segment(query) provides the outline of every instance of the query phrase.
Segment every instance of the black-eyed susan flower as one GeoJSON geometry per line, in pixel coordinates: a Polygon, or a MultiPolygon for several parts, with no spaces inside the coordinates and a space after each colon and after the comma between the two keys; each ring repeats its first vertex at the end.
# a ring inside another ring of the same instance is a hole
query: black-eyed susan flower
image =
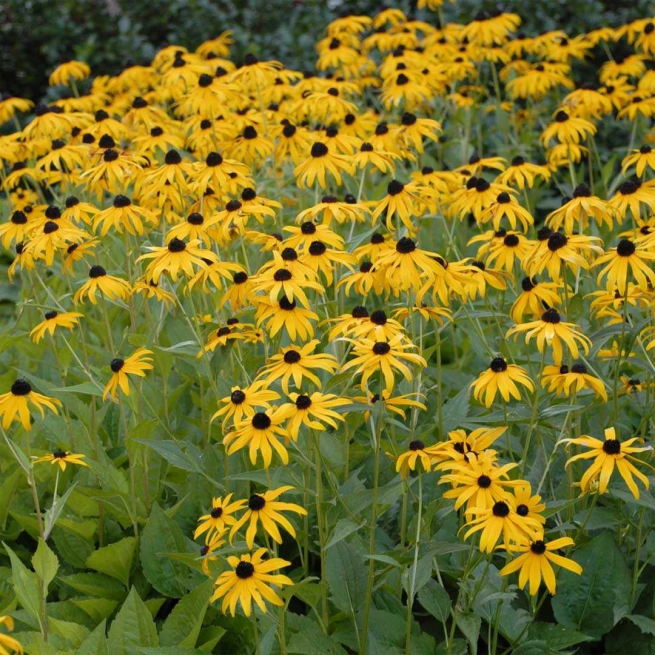
{"type": "MultiPolygon", "coordinates": [[[[314,327],[313,322],[318,322],[319,316],[310,310],[300,307],[295,301],[291,301],[284,295],[276,302],[272,303],[266,298],[256,298],[257,310],[255,318],[258,326],[264,325],[269,336],[273,337],[284,329],[292,340],[299,338],[304,340],[314,335],[314,327]]],[[[232,290],[236,289],[233,285],[232,290]]]]}
{"type": "Polygon", "coordinates": [[[522,553],[516,557],[500,571],[500,575],[509,575],[520,570],[519,579],[519,588],[524,589],[529,582],[529,593],[535,597],[538,593],[542,578],[551,596],[556,593],[556,579],[552,564],[554,564],[579,575],[583,572],[583,568],[576,562],[558,554],[554,551],[575,545],[572,539],[568,537],[559,538],[548,542],[544,541],[544,534],[538,534],[531,540],[525,540],[522,544],[511,546],[511,553],[522,553]]]}
{"type": "MultiPolygon", "coordinates": [[[[24,651],[22,646],[18,640],[6,634],[2,633],[0,636],[0,655],[9,655],[13,654],[18,655],[23,655],[24,651]]],[[[0,625],[4,626],[7,630],[12,631],[14,628],[14,621],[12,617],[7,615],[0,616],[0,625]]]]}
{"type": "Polygon", "coordinates": [[[245,535],[248,548],[253,548],[254,542],[256,536],[258,524],[261,524],[267,534],[278,544],[282,544],[282,538],[278,526],[282,526],[294,539],[296,535],[294,527],[282,512],[292,512],[302,516],[308,515],[306,509],[294,503],[282,502],[277,499],[284,493],[293,490],[293,486],[283,486],[276,489],[269,490],[261,494],[255,493],[251,495],[247,502],[248,509],[232,527],[230,531],[230,544],[239,529],[248,522],[248,527],[245,535]]]}
{"type": "Polygon", "coordinates": [[[542,315],[544,311],[552,307],[556,307],[560,304],[561,300],[557,292],[560,285],[553,282],[538,282],[536,277],[524,277],[521,282],[521,292],[511,308],[510,313],[511,318],[517,323],[521,323],[525,316],[533,317],[542,315]]]}
{"type": "Polygon", "coordinates": [[[117,195],[113,201],[112,206],[95,214],[93,221],[93,229],[103,237],[112,229],[121,234],[124,230],[133,235],[144,235],[144,225],[152,227],[157,224],[158,220],[155,214],[149,210],[134,204],[127,196],[117,195]]]}
{"type": "Polygon", "coordinates": [[[56,328],[61,327],[71,330],[77,325],[79,321],[84,315],[78,312],[67,312],[59,313],[54,310],[45,313],[44,320],[40,323],[30,332],[30,336],[35,343],[39,343],[46,333],[54,335],[56,328]]]}
{"type": "Polygon", "coordinates": [[[643,209],[651,212],[655,212],[655,186],[650,182],[641,182],[640,180],[633,178],[622,183],[613,197],[608,201],[608,205],[621,217],[626,217],[630,211],[635,220],[639,221],[643,209]]]}
{"type": "Polygon", "coordinates": [[[383,410],[395,413],[405,419],[407,409],[414,408],[424,411],[427,409],[424,403],[420,402],[417,398],[425,399],[424,395],[417,393],[412,393],[393,396],[388,392],[383,390],[381,396],[378,392],[367,396],[357,396],[353,398],[353,402],[369,405],[370,409],[364,412],[364,417],[367,422],[372,413],[380,410],[376,409],[378,402],[382,402],[382,406],[383,410]]]}
{"type": "Polygon", "coordinates": [[[231,394],[217,401],[220,408],[211,418],[212,422],[223,416],[222,426],[224,430],[231,418],[233,424],[239,423],[244,419],[254,416],[258,408],[271,409],[270,401],[278,400],[280,396],[277,392],[270,390],[261,382],[253,382],[252,384],[244,388],[237,386],[231,387],[231,394]]]}
{"type": "Polygon", "coordinates": [[[547,237],[545,249],[537,244],[525,258],[524,270],[531,276],[547,271],[553,281],[560,281],[567,267],[576,273],[580,268],[588,270],[591,265],[587,258],[603,252],[602,248],[598,245],[602,240],[598,237],[575,234],[568,236],[559,232],[553,232],[547,237]]]}
{"type": "Polygon", "coordinates": [[[526,515],[522,516],[516,512],[516,501],[511,495],[507,494],[504,499],[498,500],[490,507],[479,508],[470,507],[464,511],[468,521],[464,527],[469,529],[464,533],[464,540],[477,532],[481,532],[479,546],[481,551],[490,553],[494,551],[501,536],[506,549],[510,547],[511,543],[519,543],[527,538],[534,538],[536,529],[541,531],[541,523],[537,520],[526,515]]]}
{"type": "Polygon", "coordinates": [[[632,454],[652,450],[651,446],[636,447],[632,444],[643,441],[637,436],[622,442],[617,438],[615,428],[611,427],[604,430],[605,442],[586,435],[579,438],[573,438],[563,439],[564,443],[572,443],[590,449],[567,459],[566,467],[579,460],[594,459],[591,465],[584,473],[579,484],[582,495],[589,493],[592,483],[598,482],[598,493],[602,494],[606,492],[613,472],[616,468],[636,500],[640,497],[639,488],[635,482],[634,477],[643,483],[645,488],[649,489],[649,479],[636,468],[634,464],[644,464],[632,454]]]}
{"type": "Polygon", "coordinates": [[[328,172],[338,186],[342,185],[342,174],[354,174],[354,165],[349,157],[332,152],[326,144],[320,141],[316,141],[311,148],[309,157],[298,165],[294,170],[298,186],[302,188],[312,187],[316,181],[320,188],[326,189],[328,172]]]}
{"type": "Polygon", "coordinates": [[[208,249],[201,249],[199,240],[192,240],[187,243],[174,237],[163,247],[149,246],[150,252],[140,256],[136,261],[151,259],[144,274],[158,284],[162,274],[167,273],[173,281],[177,281],[181,273],[191,278],[196,274],[196,267],[201,268],[207,267],[207,262],[219,263],[218,256],[212,251],[208,249]]]}
{"type": "Polygon", "coordinates": [[[520,401],[521,395],[517,383],[527,388],[530,392],[534,391],[534,385],[523,368],[513,364],[508,364],[503,357],[496,357],[491,362],[488,369],[482,372],[472,384],[473,394],[476,400],[484,403],[486,407],[490,407],[499,393],[506,403],[512,397],[520,401]]]}
{"type": "Polygon", "coordinates": [[[313,354],[320,342],[317,338],[299,347],[293,345],[281,349],[279,353],[274,355],[267,360],[258,377],[264,384],[268,385],[279,379],[283,390],[287,395],[291,379],[297,389],[302,388],[303,380],[306,378],[320,388],[321,384],[319,377],[312,371],[319,370],[334,373],[338,370],[339,366],[335,357],[328,354],[313,354]]]}
{"type": "Polygon", "coordinates": [[[387,341],[376,341],[372,339],[348,339],[353,345],[353,353],[355,357],[341,367],[342,373],[356,367],[354,375],[362,375],[360,386],[362,390],[366,390],[368,381],[372,376],[379,372],[380,376],[380,388],[384,382],[384,390],[391,395],[395,385],[395,378],[394,371],[400,372],[406,380],[412,381],[412,373],[407,363],[422,367],[428,366],[425,360],[421,355],[407,350],[417,348],[414,344],[408,343],[404,335],[399,334],[387,341]]]}
{"type": "Polygon", "coordinates": [[[531,484],[527,481],[520,481],[510,490],[513,494],[515,502],[515,510],[518,515],[522,517],[526,517],[534,519],[543,525],[547,520],[542,514],[546,508],[546,504],[542,502],[542,497],[539,495],[532,495],[532,491],[531,484]]]}
{"type": "Polygon", "coordinates": [[[25,430],[31,430],[30,413],[31,406],[40,412],[41,416],[45,416],[44,407],[57,414],[59,409],[62,405],[59,400],[38,393],[33,390],[29,382],[23,379],[16,379],[9,392],[0,395],[0,415],[2,419],[2,427],[6,430],[15,421],[19,421],[25,430]]]}
{"type": "Polygon", "coordinates": [[[227,449],[227,454],[230,455],[248,446],[250,462],[254,465],[257,460],[258,452],[262,454],[264,468],[269,468],[272,461],[273,449],[277,453],[283,463],[287,464],[289,460],[288,453],[284,445],[280,442],[280,438],[284,438],[288,443],[290,436],[288,431],[281,426],[286,417],[279,409],[274,407],[263,411],[258,411],[251,417],[245,418],[234,425],[233,430],[224,436],[223,443],[227,449]]]}
{"type": "Polygon", "coordinates": [[[536,339],[538,350],[543,353],[546,347],[552,347],[555,364],[561,364],[563,356],[563,344],[566,344],[573,357],[578,359],[580,348],[588,355],[591,344],[590,339],[579,331],[577,324],[562,321],[560,313],[555,309],[551,308],[542,314],[539,320],[515,326],[506,333],[507,338],[518,333],[525,333],[525,340],[527,344],[534,338],[536,339]]]}
{"type": "Polygon", "coordinates": [[[312,429],[322,431],[326,429],[326,424],[337,430],[338,426],[337,421],[345,421],[344,416],[333,409],[351,404],[350,400],[338,397],[334,394],[324,394],[320,392],[309,394],[290,393],[289,397],[292,402],[283,404],[280,409],[286,412],[288,417],[287,429],[294,440],[296,440],[302,425],[312,429]]]}
{"type": "Polygon", "coordinates": [[[622,171],[624,175],[630,168],[634,166],[636,175],[641,178],[648,169],[655,172],[655,151],[649,144],[645,144],[637,150],[632,150],[630,154],[625,157],[622,162],[622,171]]]}
{"type": "Polygon", "coordinates": [[[235,524],[237,520],[234,514],[242,509],[246,505],[246,501],[241,499],[232,501],[233,494],[231,492],[224,497],[212,498],[212,507],[209,513],[200,517],[198,521],[199,524],[194,533],[194,540],[205,533],[205,541],[208,545],[215,536],[224,534],[227,528],[235,524]]]}
{"type": "Polygon", "coordinates": [[[66,465],[69,464],[90,467],[90,465],[84,461],[85,455],[83,454],[76,454],[59,449],[57,449],[52,453],[35,459],[33,464],[44,462],[49,462],[52,464],[57,464],[62,472],[66,470],[66,465]]]}
{"type": "Polygon", "coordinates": [[[397,457],[387,452],[387,455],[396,460],[395,471],[400,474],[401,478],[405,479],[409,476],[411,471],[420,470],[424,472],[431,472],[434,462],[438,460],[438,454],[434,452],[421,441],[417,439],[410,442],[407,449],[397,457]]]}
{"type": "Polygon", "coordinates": [[[441,476],[440,483],[450,483],[453,487],[442,494],[444,498],[455,499],[455,510],[460,509],[466,502],[467,508],[489,509],[493,508],[494,504],[507,498],[507,489],[516,483],[508,479],[508,471],[518,465],[514,463],[509,463],[501,467],[496,464],[494,459],[483,453],[475,457],[469,457],[465,460],[452,462],[449,466],[451,473],[441,476]]]}
{"type": "Polygon", "coordinates": [[[655,253],[649,251],[629,239],[621,239],[617,246],[609,252],[599,256],[592,266],[604,266],[597,276],[597,283],[600,284],[602,279],[606,277],[606,285],[609,290],[615,290],[622,295],[626,294],[631,281],[630,276],[634,278],[639,288],[645,293],[649,293],[655,284],[655,272],[649,267],[647,262],[655,259],[655,253]]]}
{"type": "Polygon", "coordinates": [[[154,298],[158,301],[163,303],[166,308],[169,309],[176,303],[176,298],[174,294],[162,288],[155,282],[144,277],[136,281],[133,290],[134,294],[142,293],[147,298],[154,298]]]}
{"type": "Polygon", "coordinates": [[[132,288],[128,282],[120,278],[114,276],[108,275],[103,266],[95,265],[89,269],[89,278],[74,295],[74,302],[78,304],[88,297],[92,304],[97,304],[96,294],[99,292],[111,300],[116,299],[126,300],[132,292],[132,288]]]}
{"type": "Polygon", "coordinates": [[[485,260],[485,264],[491,266],[495,264],[501,269],[509,273],[513,270],[515,263],[522,264],[528,254],[532,251],[533,243],[522,234],[513,232],[508,232],[502,239],[497,241],[492,244],[487,253],[485,260]]]}
{"type": "Polygon", "coordinates": [[[578,144],[589,136],[596,134],[596,127],[592,122],[584,118],[572,116],[567,112],[563,110],[558,110],[554,116],[556,121],[547,126],[540,137],[540,141],[546,146],[555,138],[562,143],[569,143],[578,144]]]}
{"type": "Polygon", "coordinates": [[[110,397],[115,401],[119,387],[125,395],[130,395],[130,388],[128,375],[135,375],[141,377],[146,377],[146,371],[154,369],[151,360],[152,351],[144,348],[139,348],[131,355],[127,359],[115,358],[111,361],[110,366],[113,374],[106,386],[103,393],[103,401],[110,397]]]}
{"type": "Polygon", "coordinates": [[[294,584],[292,580],[285,575],[271,573],[290,565],[288,561],[278,558],[263,559],[267,549],[261,548],[252,554],[243,554],[240,558],[233,556],[227,557],[231,569],[220,574],[215,583],[215,590],[210,600],[212,602],[223,597],[222,606],[223,614],[229,610],[234,617],[239,602],[246,616],[250,616],[253,600],[263,613],[267,612],[265,600],[277,606],[284,606],[284,601],[272,590],[271,585],[280,587],[294,584]]]}
{"type": "Polygon", "coordinates": [[[520,205],[516,199],[510,194],[506,192],[501,192],[497,197],[495,202],[490,205],[479,216],[479,223],[483,225],[487,223],[491,222],[495,230],[499,230],[501,222],[505,217],[512,230],[516,229],[517,222],[520,222],[524,232],[534,223],[534,219],[530,213],[520,205]]]}
{"type": "Polygon", "coordinates": [[[396,227],[391,220],[396,216],[412,234],[417,230],[412,221],[412,217],[419,215],[424,209],[424,203],[419,193],[426,193],[425,189],[420,190],[416,182],[412,182],[405,184],[397,180],[392,180],[387,187],[387,195],[377,203],[372,215],[373,225],[385,213],[387,229],[392,230],[396,227]]]}
{"type": "Polygon", "coordinates": [[[507,169],[500,173],[496,180],[497,183],[514,186],[522,190],[527,187],[532,188],[537,179],[548,180],[551,174],[547,167],[531,163],[527,161],[521,156],[517,156],[511,161],[510,165],[507,169]]]}
{"type": "Polygon", "coordinates": [[[564,395],[569,396],[587,388],[591,389],[598,396],[607,401],[608,398],[603,381],[589,374],[586,365],[578,362],[569,367],[568,365],[554,366],[545,366],[543,372],[541,380],[542,386],[551,392],[555,392],[559,395],[564,395]]]}

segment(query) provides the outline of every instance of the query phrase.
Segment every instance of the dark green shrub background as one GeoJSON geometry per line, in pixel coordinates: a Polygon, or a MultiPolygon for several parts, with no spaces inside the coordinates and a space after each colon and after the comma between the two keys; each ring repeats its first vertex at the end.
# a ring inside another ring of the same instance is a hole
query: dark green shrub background
{"type": "MultiPolygon", "coordinates": [[[[159,48],[174,42],[191,48],[227,29],[233,30],[237,43],[235,50],[237,60],[247,51],[252,51],[264,58],[280,58],[288,67],[302,70],[312,68],[316,58],[314,45],[329,21],[344,12],[374,14],[384,4],[376,0],[236,0],[232,1],[190,0],[3,0],[0,4],[0,92],[38,99],[47,93],[47,75],[59,62],[74,58],[88,62],[97,74],[115,74],[130,64],[147,64],[159,48]]],[[[574,34],[604,25],[617,25],[652,13],[652,4],[647,0],[605,0],[531,0],[507,2],[502,7],[521,14],[524,21],[523,29],[527,34],[558,28],[574,34]]],[[[497,2],[459,0],[454,4],[446,3],[443,9],[446,20],[469,21],[480,8],[494,9],[497,2]]],[[[435,23],[436,14],[415,10],[416,0],[399,0],[385,4],[397,6],[413,16],[435,23]]]]}

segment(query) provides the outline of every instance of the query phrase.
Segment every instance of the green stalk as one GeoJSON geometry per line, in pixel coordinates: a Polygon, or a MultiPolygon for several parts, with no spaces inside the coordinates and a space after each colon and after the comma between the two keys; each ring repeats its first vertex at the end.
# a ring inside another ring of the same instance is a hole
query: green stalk
{"type": "Polygon", "coordinates": [[[315,430],[312,430],[313,434],[315,455],[315,466],[316,504],[317,520],[319,536],[321,577],[322,586],[321,599],[321,613],[323,622],[326,626],[328,622],[327,586],[326,588],[326,555],[325,550],[326,540],[325,517],[323,511],[322,459],[318,434],[315,430]]]}

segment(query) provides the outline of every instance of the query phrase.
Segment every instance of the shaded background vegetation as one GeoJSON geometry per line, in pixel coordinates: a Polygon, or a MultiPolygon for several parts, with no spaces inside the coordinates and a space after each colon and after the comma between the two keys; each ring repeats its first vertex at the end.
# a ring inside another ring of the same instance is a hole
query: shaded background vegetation
{"type": "MultiPolygon", "coordinates": [[[[383,4],[377,0],[136,0],[2,0],[0,7],[0,92],[37,99],[47,94],[47,75],[59,62],[75,58],[88,62],[96,74],[114,74],[131,64],[147,64],[159,48],[176,42],[191,48],[229,28],[236,38],[235,54],[237,62],[248,50],[262,57],[279,59],[292,69],[312,69],[315,61],[315,41],[322,37],[326,23],[344,13],[376,14],[383,4]]],[[[560,27],[572,35],[604,25],[614,25],[653,13],[651,0],[531,0],[527,2],[513,0],[503,4],[504,9],[518,12],[524,20],[522,30],[529,35],[560,27]]],[[[494,1],[457,0],[455,4],[446,3],[442,11],[446,20],[468,21],[481,9],[491,10],[499,5],[494,1]]],[[[387,4],[400,7],[411,16],[436,24],[438,19],[434,13],[416,10],[416,0],[396,0],[387,4]]]]}

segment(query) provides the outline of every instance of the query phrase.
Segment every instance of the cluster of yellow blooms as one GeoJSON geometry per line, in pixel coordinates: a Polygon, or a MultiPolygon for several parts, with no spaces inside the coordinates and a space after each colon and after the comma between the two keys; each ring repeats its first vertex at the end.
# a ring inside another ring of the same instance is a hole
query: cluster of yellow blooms
{"type": "MultiPolygon", "coordinates": [[[[8,271],[45,288],[49,311],[29,332],[35,344],[58,335],[92,383],[98,383],[70,345],[67,333],[104,318],[113,358],[102,400],[118,401],[131,392],[130,376],[144,377],[152,370],[157,338],[122,359],[114,349],[108,304],[115,323],[134,333],[152,306],[187,317],[198,302],[215,326],[198,346],[198,360],[232,346],[238,355],[247,347],[264,356],[257,371],[242,370],[243,382],[217,401],[225,458],[247,448],[251,464],[269,469],[275,456],[285,465],[302,431],[339,430],[350,405],[382,406],[402,417],[426,409],[420,389],[399,393],[403,380],[414,383],[428,365],[423,348],[423,326],[431,327],[436,338],[455,320],[466,320],[474,301],[491,308],[490,294],[515,297],[509,313],[514,325],[499,332],[505,355],[488,347],[491,365],[469,383],[473,397],[486,408],[540,392],[526,368],[510,362],[505,339],[520,333],[541,352],[540,384],[547,392],[574,398],[586,390],[607,402],[609,386],[587,361],[594,345],[581,325],[563,320],[586,284],[593,318],[605,325],[633,326],[630,309],[653,320],[655,239],[655,133],[639,131],[639,121],[655,115],[655,70],[645,68],[655,56],[653,18],[572,37],[559,30],[534,37],[514,37],[521,20],[516,14],[479,15],[470,23],[435,26],[387,8],[374,17],[350,16],[332,22],[317,47],[319,75],[305,75],[249,54],[239,67],[230,58],[231,35],[227,32],[191,51],[175,44],[159,51],[149,66],[131,66],[115,77],[94,76],[83,62],[65,62],[51,74],[50,84],[71,87],[72,95],[45,105],[14,97],[0,101],[0,123],[15,120],[17,130],[0,138],[0,181],[10,208],[0,227],[0,244],[15,255],[8,271]],[[427,166],[431,149],[440,149],[457,112],[467,120],[477,107],[533,137],[529,152],[515,138],[513,159],[467,152],[451,169],[427,166]],[[632,139],[616,181],[596,180],[605,198],[594,195],[594,181],[575,179],[599,157],[594,138],[603,119],[633,122],[632,139]],[[575,86],[571,66],[598,45],[623,40],[635,53],[599,67],[599,84],[575,86]],[[540,223],[532,192],[554,185],[564,194],[570,192],[540,223]],[[327,377],[346,372],[359,381],[360,396],[322,392],[327,377]],[[441,253],[420,247],[439,223],[448,239],[441,253]],[[458,221],[480,229],[468,242],[455,235],[458,221]],[[378,182],[382,197],[365,198],[366,180],[378,182]],[[364,300],[393,307],[368,312],[364,300]],[[549,123],[542,125],[554,97],[559,98],[549,123]],[[27,111],[34,115],[22,128],[16,116],[27,111]],[[542,146],[545,163],[530,160],[542,146]],[[358,305],[344,310],[352,295],[358,305]]],[[[516,462],[500,463],[492,444],[508,427],[453,432],[431,446],[415,439],[397,459],[397,472],[445,470],[439,481],[452,485],[443,495],[464,510],[466,537],[479,532],[481,551],[492,552],[499,545],[517,556],[500,573],[521,571],[518,584],[536,595],[542,577],[550,593],[556,592],[552,564],[580,573],[579,565],[553,551],[574,545],[570,537],[545,540],[543,504],[527,481],[508,477],[516,462]]],[[[277,525],[296,536],[284,512],[306,515],[306,508],[276,500],[286,486],[241,499],[215,498],[194,536],[205,535],[203,567],[208,574],[217,549],[247,524],[245,544],[253,550],[259,525],[275,543],[283,542],[277,525]]],[[[271,587],[293,584],[289,577],[272,572],[291,564],[260,549],[228,559],[229,569],[216,577],[214,599],[222,598],[224,612],[283,603],[271,587]]],[[[588,436],[565,440],[590,449],[569,459],[594,458],[579,484],[583,492],[605,492],[615,466],[636,498],[649,479],[635,467],[636,437],[621,443],[610,427],[603,442],[588,436]]],[[[30,431],[32,410],[58,412],[62,402],[35,392],[29,382],[19,378],[0,399],[3,430],[16,421],[30,431]]],[[[615,358],[614,396],[644,388],[638,379],[617,376],[623,353],[618,344],[593,356],[615,358]]],[[[636,338],[646,360],[655,346],[655,329],[645,321],[636,338]]],[[[79,456],[60,450],[46,460],[84,464],[79,456]]],[[[433,9],[441,3],[424,0],[418,4],[433,9]]]]}

